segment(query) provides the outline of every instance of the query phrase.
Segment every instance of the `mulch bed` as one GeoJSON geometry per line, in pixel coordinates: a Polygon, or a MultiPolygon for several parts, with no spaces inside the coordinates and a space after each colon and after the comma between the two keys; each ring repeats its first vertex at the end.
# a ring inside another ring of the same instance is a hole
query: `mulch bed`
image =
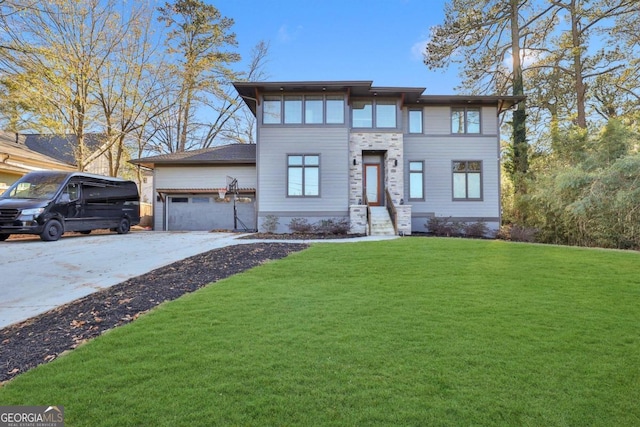
{"type": "Polygon", "coordinates": [[[240,239],[250,239],[273,240],[324,240],[347,239],[367,236],[363,234],[331,234],[309,233],[254,233],[249,235],[241,237],[240,239]]]}
{"type": "Polygon", "coordinates": [[[176,299],[186,293],[192,292],[208,284],[252,268],[268,261],[283,258],[291,253],[305,249],[309,245],[301,243],[270,243],[266,242],[231,246],[214,250],[190,257],[92,294],[23,322],[0,329],[0,384],[38,365],[54,360],[61,354],[113,328],[129,323],[159,304],[176,299]]]}

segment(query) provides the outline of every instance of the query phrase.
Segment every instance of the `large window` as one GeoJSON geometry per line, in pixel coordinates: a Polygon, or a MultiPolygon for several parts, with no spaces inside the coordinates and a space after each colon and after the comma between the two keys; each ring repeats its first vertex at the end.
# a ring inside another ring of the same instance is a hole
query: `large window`
{"type": "Polygon", "coordinates": [[[302,96],[284,96],[284,124],[298,124],[302,123],[302,96]]]}
{"type": "Polygon", "coordinates": [[[322,124],[324,120],[323,117],[323,96],[307,96],[305,99],[305,123],[310,124],[322,124]]]}
{"type": "Polygon", "coordinates": [[[288,165],[287,178],[287,195],[291,197],[314,197],[319,196],[319,155],[289,155],[287,161],[288,165]]]}
{"type": "Polygon", "coordinates": [[[482,161],[454,161],[452,169],[453,171],[453,200],[482,200],[482,161]]]}
{"type": "Polygon", "coordinates": [[[344,98],[341,96],[326,96],[326,124],[344,124],[344,98]]]}
{"type": "Polygon", "coordinates": [[[352,128],[397,128],[397,106],[395,100],[353,100],[351,104],[352,120],[352,128]]]}
{"type": "Polygon", "coordinates": [[[369,128],[373,127],[373,116],[372,101],[352,101],[352,126],[355,128],[369,128]]]}
{"type": "Polygon", "coordinates": [[[396,103],[393,101],[377,101],[376,104],[376,128],[396,128],[396,103]]]}
{"type": "Polygon", "coordinates": [[[455,134],[480,134],[480,108],[452,108],[451,115],[451,131],[455,134]]]}
{"type": "Polygon", "coordinates": [[[263,101],[263,124],[307,125],[322,124],[344,124],[344,97],[339,95],[288,95],[284,96],[276,95],[271,96],[267,95],[263,101]]]}
{"type": "Polygon", "coordinates": [[[263,124],[280,124],[282,116],[281,107],[282,102],[281,97],[265,97],[263,105],[263,124]]]}
{"type": "Polygon", "coordinates": [[[420,161],[410,161],[409,164],[409,200],[424,200],[424,162],[420,161]]]}
{"type": "Polygon", "coordinates": [[[421,134],[423,131],[423,117],[422,110],[409,110],[409,133],[416,134],[421,134]]]}

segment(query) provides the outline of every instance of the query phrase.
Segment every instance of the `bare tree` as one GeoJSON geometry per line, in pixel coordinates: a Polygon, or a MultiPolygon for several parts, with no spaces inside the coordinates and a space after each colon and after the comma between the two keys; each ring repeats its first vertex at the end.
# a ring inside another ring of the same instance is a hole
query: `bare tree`
{"type": "Polygon", "coordinates": [[[114,54],[111,60],[98,71],[99,77],[97,81],[94,95],[102,111],[105,139],[105,144],[97,151],[93,153],[92,158],[104,155],[109,159],[109,174],[117,177],[124,157],[128,157],[130,147],[126,146],[127,139],[140,140],[136,138],[130,138],[138,128],[146,126],[151,118],[162,113],[163,109],[158,105],[166,89],[161,74],[164,67],[157,43],[152,30],[152,11],[144,3],[130,9],[126,25],[128,29],[123,38],[119,48],[114,54]]]}
{"type": "MultiPolygon", "coordinates": [[[[208,129],[203,142],[203,147],[209,147],[219,138],[240,143],[254,143],[253,132],[255,128],[255,118],[247,109],[239,95],[229,82],[226,83],[217,103],[208,104],[211,109],[217,113],[216,119],[203,125],[208,129]]],[[[253,48],[247,70],[235,75],[237,81],[260,81],[266,78],[264,68],[268,54],[269,47],[268,43],[261,41],[253,48]]]]}
{"type": "Polygon", "coordinates": [[[86,165],[87,154],[85,143],[86,133],[99,129],[93,124],[98,123],[96,103],[91,93],[99,78],[98,71],[103,68],[119,45],[127,28],[121,27],[113,0],[89,0],[81,2],[70,0],[53,0],[38,3],[34,6],[33,2],[15,0],[8,6],[13,13],[4,15],[0,25],[7,37],[11,53],[0,55],[0,62],[4,69],[3,78],[11,80],[14,84],[11,95],[19,103],[26,106],[25,112],[30,114],[29,124],[35,128],[44,129],[57,134],[75,134],[77,143],[74,149],[78,169],[83,170],[86,165]]]}
{"type": "Polygon", "coordinates": [[[176,56],[176,61],[172,66],[178,79],[178,90],[175,104],[176,123],[168,123],[166,145],[171,151],[185,151],[188,147],[188,140],[197,128],[194,124],[194,110],[210,96],[217,98],[223,97],[222,83],[235,79],[235,73],[227,66],[240,60],[239,54],[224,50],[237,45],[235,34],[230,31],[234,20],[222,16],[214,6],[206,4],[200,0],[176,0],[159,8],[160,15],[159,20],[165,23],[169,30],[167,39],[168,51],[176,56]]]}

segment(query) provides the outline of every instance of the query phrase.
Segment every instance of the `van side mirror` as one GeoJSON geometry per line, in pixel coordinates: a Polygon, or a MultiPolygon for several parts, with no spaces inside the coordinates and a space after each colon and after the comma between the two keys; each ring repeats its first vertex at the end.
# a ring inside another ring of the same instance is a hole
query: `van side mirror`
{"type": "Polygon", "coordinates": [[[64,193],[62,194],[61,195],[59,201],[61,203],[70,203],[70,197],[68,193],[64,193]]]}

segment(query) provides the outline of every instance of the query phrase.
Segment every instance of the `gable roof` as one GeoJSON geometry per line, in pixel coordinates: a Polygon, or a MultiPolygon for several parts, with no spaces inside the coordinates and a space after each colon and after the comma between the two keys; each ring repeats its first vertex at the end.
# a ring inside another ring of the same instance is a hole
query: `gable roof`
{"type": "MultiPolygon", "coordinates": [[[[76,135],[31,134],[22,134],[25,144],[29,149],[53,158],[61,162],[71,165],[76,165],[75,150],[77,146],[77,139],[76,135]]],[[[101,147],[103,135],[99,134],[85,134],[85,145],[88,151],[93,152],[101,147]]]]}
{"type": "Polygon", "coordinates": [[[58,161],[56,159],[33,150],[24,144],[24,138],[20,135],[16,136],[16,134],[0,131],[0,169],[14,173],[23,174],[35,170],[55,169],[58,170],[75,170],[72,166],[66,163],[58,161]]]}
{"type": "Polygon", "coordinates": [[[205,165],[228,164],[241,164],[256,165],[256,144],[231,144],[226,145],[213,147],[196,150],[166,154],[130,160],[130,163],[153,169],[158,165],[191,165],[198,164],[205,165]]]}

